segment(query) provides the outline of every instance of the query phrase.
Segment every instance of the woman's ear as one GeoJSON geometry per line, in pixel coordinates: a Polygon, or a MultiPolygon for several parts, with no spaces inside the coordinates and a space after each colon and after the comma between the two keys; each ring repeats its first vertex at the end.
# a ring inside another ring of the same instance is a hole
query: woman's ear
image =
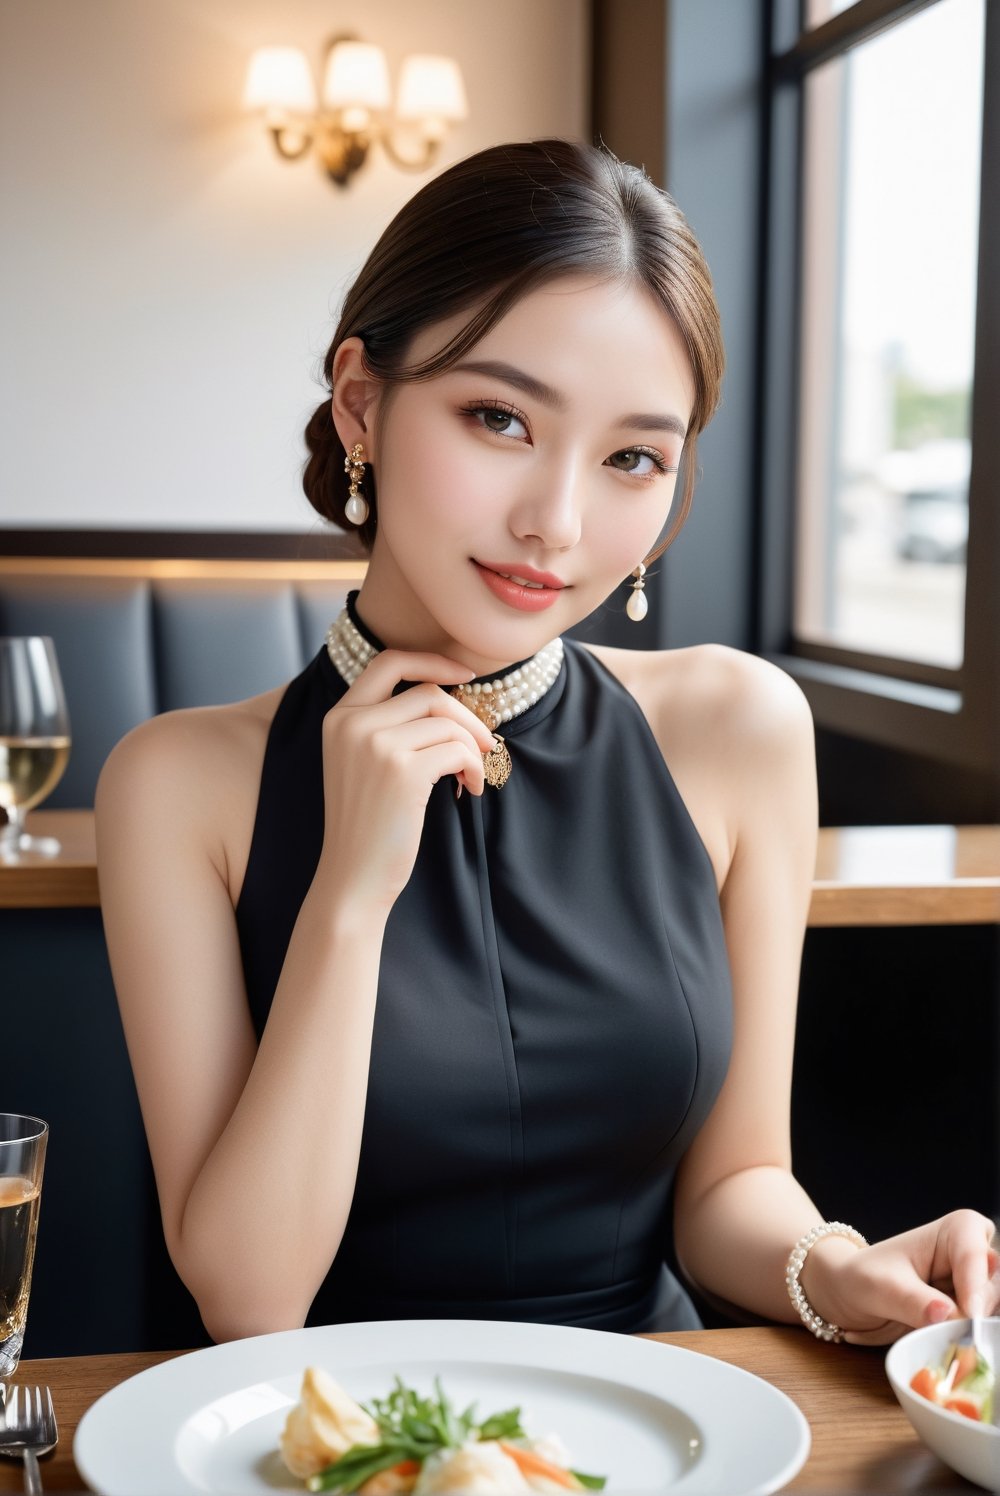
{"type": "Polygon", "coordinates": [[[364,343],[356,336],[344,340],[336,351],[332,371],[332,411],[333,421],[344,448],[348,452],[359,442],[370,451],[374,439],[373,424],[381,382],[367,371],[364,364],[364,343]]]}

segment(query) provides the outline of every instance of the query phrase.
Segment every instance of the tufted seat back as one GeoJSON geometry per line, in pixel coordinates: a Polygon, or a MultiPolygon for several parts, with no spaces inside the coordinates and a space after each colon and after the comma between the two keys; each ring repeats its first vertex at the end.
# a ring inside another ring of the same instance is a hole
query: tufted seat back
{"type": "Polygon", "coordinates": [[[45,803],[48,809],[91,807],[99,771],[114,744],[129,730],[152,715],[177,708],[226,703],[260,693],[294,677],[321,646],[327,626],[363,575],[363,562],[318,563],[10,562],[0,572],[0,635],[45,634],[54,640],[70,713],[72,751],[63,779],[45,803]]]}

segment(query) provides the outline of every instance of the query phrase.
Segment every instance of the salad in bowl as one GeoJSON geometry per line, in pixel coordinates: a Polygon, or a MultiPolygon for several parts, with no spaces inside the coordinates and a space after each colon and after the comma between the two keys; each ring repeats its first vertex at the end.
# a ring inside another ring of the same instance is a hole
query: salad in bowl
{"type": "Polygon", "coordinates": [[[996,1367],[1000,1364],[1000,1316],[983,1320],[984,1355],[977,1354],[970,1341],[971,1321],[952,1320],[912,1331],[890,1346],[886,1359],[887,1376],[898,1400],[918,1436],[953,1470],[991,1491],[1000,1490],[1000,1427],[997,1423],[996,1367]]]}

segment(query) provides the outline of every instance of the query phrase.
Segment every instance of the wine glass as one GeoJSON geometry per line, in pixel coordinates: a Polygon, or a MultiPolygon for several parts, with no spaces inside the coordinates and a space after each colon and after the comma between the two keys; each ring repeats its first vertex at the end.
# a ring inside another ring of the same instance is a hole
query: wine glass
{"type": "Polygon", "coordinates": [[[9,859],[26,852],[55,855],[61,846],[55,838],[30,836],[24,829],[24,814],[54,790],[66,767],[71,744],[69,719],[53,642],[49,637],[0,637],[0,806],[7,814],[7,825],[0,828],[0,858],[9,859]]]}

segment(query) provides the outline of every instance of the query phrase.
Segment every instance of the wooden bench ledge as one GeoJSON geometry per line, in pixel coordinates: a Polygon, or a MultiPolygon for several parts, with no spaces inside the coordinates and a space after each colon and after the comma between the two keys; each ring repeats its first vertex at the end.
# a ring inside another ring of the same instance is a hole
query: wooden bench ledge
{"type": "MultiPolygon", "coordinates": [[[[1000,826],[932,826],[823,828],[820,832],[816,876],[809,918],[811,927],[1000,923],[1000,826]]],[[[93,816],[92,811],[37,811],[27,818],[38,834],[56,836],[63,844],[63,853],[54,859],[26,855],[15,864],[0,864],[0,908],[99,906],[93,816]]]]}

